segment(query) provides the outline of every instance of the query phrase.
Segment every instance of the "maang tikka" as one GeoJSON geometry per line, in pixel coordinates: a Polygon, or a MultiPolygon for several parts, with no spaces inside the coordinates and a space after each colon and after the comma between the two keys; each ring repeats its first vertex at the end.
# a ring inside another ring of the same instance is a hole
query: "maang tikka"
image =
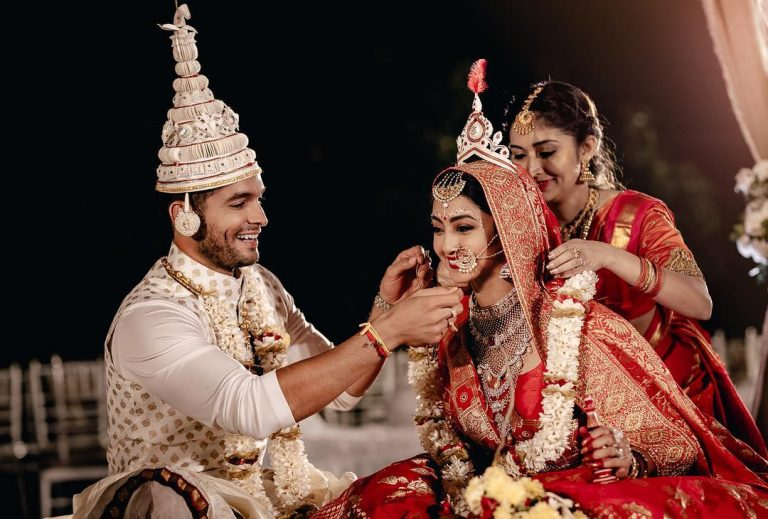
{"type": "Polygon", "coordinates": [[[190,208],[189,193],[185,193],[184,208],[178,212],[174,220],[174,226],[177,232],[184,236],[192,236],[199,230],[201,223],[200,217],[190,208]]]}
{"type": "Polygon", "coordinates": [[[446,173],[444,177],[434,184],[432,191],[433,198],[441,203],[444,208],[448,207],[449,202],[455,199],[460,195],[466,184],[466,182],[463,178],[463,174],[459,171],[453,171],[446,173]]]}
{"type": "Polygon", "coordinates": [[[527,98],[523,104],[521,111],[516,116],[512,127],[513,131],[519,135],[528,135],[535,129],[535,114],[530,110],[530,107],[545,85],[541,84],[534,89],[534,90],[527,98]]]}

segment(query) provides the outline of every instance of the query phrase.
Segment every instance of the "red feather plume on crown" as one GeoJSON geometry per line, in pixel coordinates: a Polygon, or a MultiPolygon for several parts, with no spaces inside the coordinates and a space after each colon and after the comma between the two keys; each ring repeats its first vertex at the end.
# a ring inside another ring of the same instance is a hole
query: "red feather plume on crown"
{"type": "Polygon", "coordinates": [[[489,87],[485,80],[487,65],[487,59],[478,59],[473,64],[470,69],[468,76],[468,88],[476,94],[479,94],[485,91],[489,87]]]}
{"type": "Polygon", "coordinates": [[[492,124],[485,116],[482,111],[482,104],[479,95],[489,87],[485,80],[486,75],[487,63],[486,59],[479,59],[472,64],[469,72],[467,86],[475,94],[472,103],[472,111],[462,132],[457,139],[457,163],[462,164],[473,157],[488,161],[514,172],[518,169],[509,158],[509,149],[501,143],[502,139],[502,132],[494,133],[492,124]]]}

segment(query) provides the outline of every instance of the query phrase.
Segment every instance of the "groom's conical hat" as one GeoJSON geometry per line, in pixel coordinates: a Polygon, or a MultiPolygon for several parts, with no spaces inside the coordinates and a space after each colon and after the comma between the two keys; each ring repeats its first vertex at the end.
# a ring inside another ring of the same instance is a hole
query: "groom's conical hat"
{"type": "Polygon", "coordinates": [[[177,77],[173,83],[174,92],[173,104],[162,132],[163,145],[158,154],[161,164],[157,169],[156,191],[168,193],[186,193],[216,188],[231,184],[261,173],[254,151],[248,147],[247,135],[238,132],[239,116],[222,101],[215,99],[209,87],[209,79],[200,73],[201,65],[197,60],[198,54],[195,38],[197,31],[185,22],[191,17],[188,7],[184,3],[176,11],[173,24],[164,24],[160,27],[173,32],[171,39],[177,77]]]}

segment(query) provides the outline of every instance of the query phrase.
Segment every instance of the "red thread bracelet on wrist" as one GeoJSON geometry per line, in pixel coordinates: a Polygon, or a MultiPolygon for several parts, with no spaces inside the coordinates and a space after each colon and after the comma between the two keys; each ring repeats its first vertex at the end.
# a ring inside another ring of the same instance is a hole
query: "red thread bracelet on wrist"
{"type": "Polygon", "coordinates": [[[370,322],[366,322],[359,325],[362,329],[360,335],[364,335],[375,349],[379,356],[383,359],[389,357],[391,353],[370,322]]]}

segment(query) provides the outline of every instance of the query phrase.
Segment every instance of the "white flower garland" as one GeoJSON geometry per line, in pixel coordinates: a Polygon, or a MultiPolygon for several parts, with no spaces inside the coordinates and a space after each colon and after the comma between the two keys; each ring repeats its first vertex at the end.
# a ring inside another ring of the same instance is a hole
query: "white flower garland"
{"type": "MultiPolygon", "coordinates": [[[[286,332],[271,323],[276,322],[273,311],[266,304],[268,295],[261,281],[256,278],[254,273],[246,269],[241,272],[246,276],[243,284],[244,300],[242,311],[242,324],[238,323],[237,308],[230,302],[204,292],[188,279],[179,279],[180,272],[171,270],[170,265],[164,264],[171,275],[185,287],[200,297],[213,329],[218,347],[233,358],[248,367],[256,364],[266,373],[283,366],[287,358],[287,351],[290,339],[286,332]]],[[[295,425],[271,434],[268,451],[274,473],[273,480],[275,487],[277,510],[283,513],[302,505],[302,500],[310,494],[310,467],[299,427],[295,425]]],[[[259,441],[249,436],[233,433],[226,433],[224,441],[224,453],[228,463],[228,478],[253,497],[275,518],[279,513],[266,494],[263,483],[261,466],[259,462],[259,441]]]]}
{"type": "MultiPolygon", "coordinates": [[[[557,293],[547,330],[547,356],[544,376],[547,383],[543,390],[542,410],[539,417],[540,428],[531,439],[517,444],[515,450],[529,475],[545,470],[547,462],[557,460],[567,448],[571,431],[576,392],[574,386],[577,379],[579,366],[579,348],[586,309],[585,304],[595,296],[597,276],[593,271],[585,271],[567,280],[557,293]]],[[[469,514],[469,508],[461,492],[470,476],[474,475],[474,467],[457,433],[443,415],[443,405],[437,375],[436,344],[410,349],[408,380],[417,395],[416,422],[422,445],[441,468],[445,488],[455,512],[463,517],[469,514]]],[[[521,470],[511,454],[507,453],[500,462],[512,477],[521,476],[521,470]]]]}
{"type": "Polygon", "coordinates": [[[744,195],[746,206],[739,223],[734,226],[732,236],[735,240],[739,253],[746,258],[750,258],[759,265],[750,271],[750,276],[759,276],[764,278],[768,276],[768,160],[760,160],[751,168],[742,168],[735,177],[735,191],[744,195]]]}
{"type": "Polygon", "coordinates": [[[443,407],[437,373],[437,344],[409,348],[408,380],[416,394],[417,403],[415,421],[421,444],[433,460],[440,466],[443,486],[454,511],[460,515],[466,516],[469,511],[462,491],[468,479],[474,475],[474,467],[467,451],[456,432],[445,418],[443,412],[443,407]]]}

